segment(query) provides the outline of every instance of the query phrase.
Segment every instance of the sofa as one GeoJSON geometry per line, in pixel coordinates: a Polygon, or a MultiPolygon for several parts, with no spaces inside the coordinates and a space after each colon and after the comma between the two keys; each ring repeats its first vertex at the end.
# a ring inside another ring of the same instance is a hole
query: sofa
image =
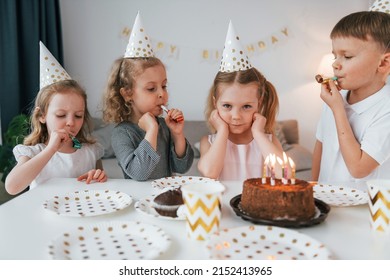
{"type": "MultiPolygon", "coordinates": [[[[275,133],[281,143],[283,148],[287,155],[292,158],[296,165],[296,177],[305,180],[311,180],[312,153],[299,144],[299,133],[297,120],[290,119],[292,120],[286,120],[278,121],[276,126],[275,133]]],[[[94,119],[94,129],[93,134],[97,139],[105,148],[105,153],[103,159],[103,166],[109,178],[123,178],[123,174],[118,164],[110,143],[111,131],[114,126],[111,124],[106,125],[100,119],[94,119]]],[[[195,157],[193,164],[189,171],[183,175],[201,176],[197,168],[197,164],[199,159],[199,142],[202,136],[210,134],[205,121],[185,121],[184,134],[194,149],[195,157]]]]}

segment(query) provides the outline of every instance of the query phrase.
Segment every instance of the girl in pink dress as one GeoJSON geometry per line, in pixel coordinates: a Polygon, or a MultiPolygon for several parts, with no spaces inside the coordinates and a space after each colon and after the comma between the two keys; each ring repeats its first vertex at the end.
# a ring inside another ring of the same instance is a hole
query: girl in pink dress
{"type": "Polygon", "coordinates": [[[264,159],[270,154],[282,157],[283,149],[274,132],[275,119],[278,108],[278,98],[274,86],[256,69],[250,64],[248,59],[238,44],[238,38],[235,34],[231,22],[230,24],[220,69],[215,78],[208,97],[205,113],[208,123],[214,134],[202,137],[200,144],[200,159],[198,165],[198,169],[203,176],[222,180],[243,180],[253,177],[261,177],[264,159]]]}

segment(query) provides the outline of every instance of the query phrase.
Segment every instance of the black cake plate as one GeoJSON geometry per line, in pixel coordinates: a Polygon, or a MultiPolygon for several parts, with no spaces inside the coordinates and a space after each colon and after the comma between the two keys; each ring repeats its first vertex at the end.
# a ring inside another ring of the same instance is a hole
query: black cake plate
{"type": "Polygon", "coordinates": [[[241,200],[241,194],[234,197],[230,200],[230,204],[237,216],[239,216],[244,220],[250,221],[254,224],[269,225],[290,228],[310,227],[321,223],[325,220],[327,216],[330,211],[330,206],[324,202],[320,200],[315,198],[316,213],[314,217],[308,220],[304,221],[297,221],[293,220],[281,219],[270,220],[252,217],[248,214],[243,211],[240,204],[241,200]]]}

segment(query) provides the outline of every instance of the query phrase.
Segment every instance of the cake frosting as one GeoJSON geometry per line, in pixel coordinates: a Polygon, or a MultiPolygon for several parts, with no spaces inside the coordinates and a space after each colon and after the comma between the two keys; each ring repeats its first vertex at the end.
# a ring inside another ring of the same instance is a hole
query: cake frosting
{"type": "Polygon", "coordinates": [[[285,184],[279,179],[275,179],[275,185],[270,185],[270,178],[266,178],[266,182],[262,184],[262,178],[251,178],[251,179],[244,180],[240,206],[245,213],[254,218],[270,220],[288,220],[305,221],[314,217],[315,213],[315,206],[313,192],[313,185],[307,181],[296,179],[294,184],[285,184]]]}

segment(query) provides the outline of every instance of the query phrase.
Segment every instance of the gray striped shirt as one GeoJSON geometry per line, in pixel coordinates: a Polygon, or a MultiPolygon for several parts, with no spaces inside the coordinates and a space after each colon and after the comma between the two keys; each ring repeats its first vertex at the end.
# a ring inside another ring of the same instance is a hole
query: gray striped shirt
{"type": "Polygon", "coordinates": [[[152,148],[149,142],[144,139],[145,135],[145,131],[141,129],[138,125],[128,122],[123,122],[117,125],[113,130],[111,138],[112,142],[112,146],[119,164],[126,179],[133,179],[139,181],[143,181],[151,179],[156,179],[171,176],[175,173],[184,173],[189,170],[193,162],[194,154],[192,147],[186,139],[186,149],[185,154],[182,158],[178,158],[175,152],[173,140],[171,138],[170,131],[163,118],[156,118],[159,125],[159,129],[157,139],[157,152],[152,148]]]}

